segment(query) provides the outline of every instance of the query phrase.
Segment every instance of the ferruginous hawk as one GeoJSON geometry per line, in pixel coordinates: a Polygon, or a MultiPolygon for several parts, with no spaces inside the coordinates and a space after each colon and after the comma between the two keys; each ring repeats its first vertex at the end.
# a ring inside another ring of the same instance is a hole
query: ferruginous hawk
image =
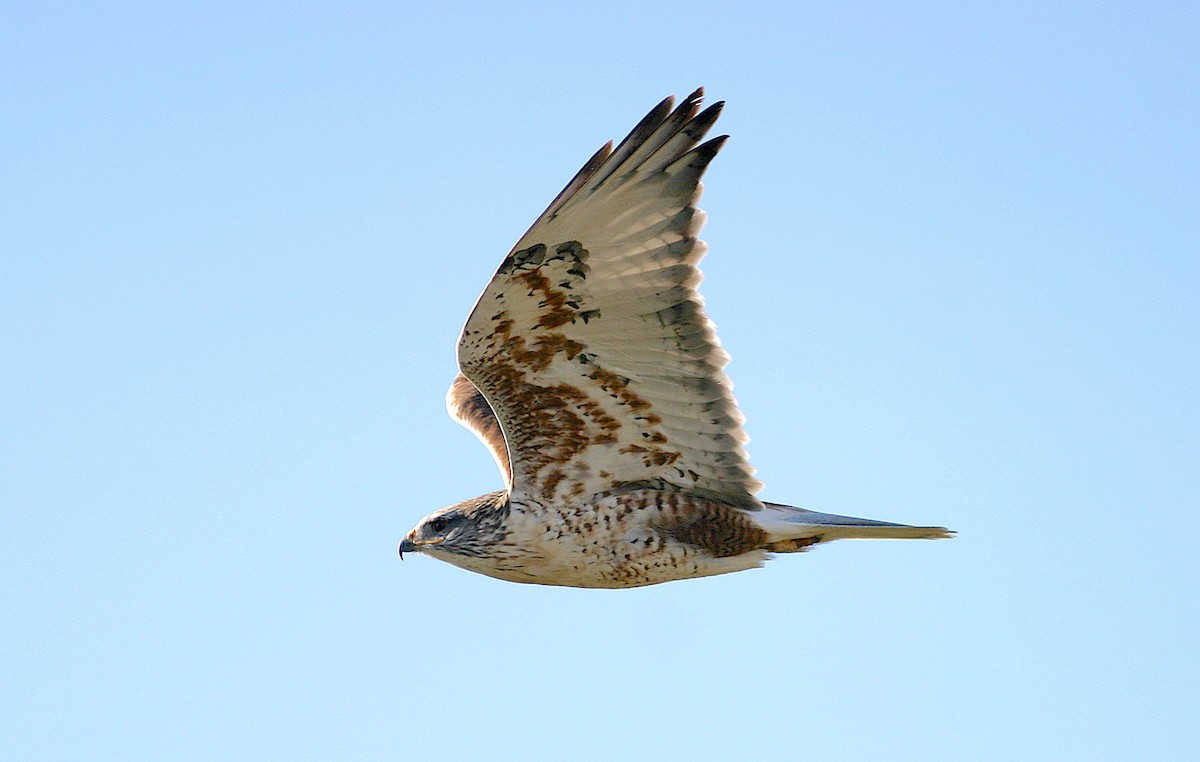
{"type": "Polygon", "coordinates": [[[450,415],[474,432],[491,451],[505,480],[505,489],[444,508],[424,518],[400,543],[399,553],[420,552],[472,571],[513,582],[620,589],[760,567],[772,554],[801,551],[818,543],[845,538],[939,538],[951,535],[945,528],[909,526],[821,513],[758,500],[761,485],[748,462],[741,416],[723,369],[727,362],[697,290],[705,244],[697,238],[705,217],[695,206],[701,192],[700,178],[727,136],[701,142],[721,112],[722,102],[700,111],[701,89],[674,108],[670,97],[653,109],[614,150],[610,142],[592,156],[502,262],[468,318],[456,348],[460,370],[446,397],[450,415]]]}

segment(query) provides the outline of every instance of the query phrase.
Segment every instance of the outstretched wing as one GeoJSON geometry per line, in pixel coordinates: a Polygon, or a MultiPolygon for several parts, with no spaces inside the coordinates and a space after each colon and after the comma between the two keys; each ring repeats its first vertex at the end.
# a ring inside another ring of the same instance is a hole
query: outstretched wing
{"type": "Polygon", "coordinates": [[[453,381],[446,395],[447,410],[452,418],[474,433],[479,440],[488,448],[499,468],[508,488],[512,487],[512,473],[504,436],[499,422],[484,396],[463,374],[458,373],[453,381]]]}
{"type": "Polygon", "coordinates": [[[701,193],[700,177],[725,140],[723,136],[698,145],[720,113],[720,102],[698,114],[702,90],[698,90],[673,110],[670,97],[653,110],[614,151],[609,143],[591,158],[504,260],[468,318],[458,345],[459,367],[496,413],[511,463],[511,490],[545,501],[574,499],[631,485],[651,485],[706,495],[750,509],[762,507],[754,495],[762,485],[754,479],[743,446],[747,439],[724,367],[728,363],[697,291],[705,246],[697,237],[705,216],[694,205],[701,193]]]}

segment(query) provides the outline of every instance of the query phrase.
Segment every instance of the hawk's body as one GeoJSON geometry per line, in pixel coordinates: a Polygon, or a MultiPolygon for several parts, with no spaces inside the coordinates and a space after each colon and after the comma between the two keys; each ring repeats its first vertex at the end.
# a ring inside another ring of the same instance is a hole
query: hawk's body
{"type": "Polygon", "coordinates": [[[439,557],[463,568],[510,581],[585,587],[628,587],[741,570],[759,566],[766,558],[765,533],[740,511],[722,503],[694,498],[683,493],[637,488],[573,503],[547,505],[533,500],[505,502],[505,492],[493,493],[485,508],[504,515],[504,536],[489,545],[486,555],[467,553],[444,554],[439,557]]]}
{"type": "Polygon", "coordinates": [[[727,361],[696,290],[701,277],[696,265],[706,248],[697,238],[704,215],[693,206],[700,193],[700,177],[725,140],[724,136],[697,145],[720,113],[721,103],[698,114],[699,90],[672,111],[670,98],[653,110],[615,150],[606,145],[584,167],[506,257],[468,319],[457,347],[461,373],[446,396],[451,415],[474,431],[491,450],[507,482],[507,490],[448,507],[426,518],[405,538],[400,551],[419,550],[471,570],[512,581],[587,587],[628,587],[741,570],[761,565],[771,551],[789,552],[838,537],[942,537],[945,529],[912,527],[817,513],[758,501],[760,485],[747,461],[742,419],[723,368],[727,361]]]}

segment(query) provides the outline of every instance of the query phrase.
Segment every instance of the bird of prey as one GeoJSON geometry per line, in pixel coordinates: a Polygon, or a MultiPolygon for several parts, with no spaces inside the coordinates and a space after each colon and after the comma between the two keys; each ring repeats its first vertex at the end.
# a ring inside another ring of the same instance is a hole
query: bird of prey
{"type": "Polygon", "coordinates": [[[700,178],[728,136],[703,141],[724,103],[700,111],[701,88],[674,107],[672,97],[657,105],[615,149],[608,143],[592,156],[504,259],[468,317],[457,346],[459,370],[446,397],[449,413],[488,446],[505,480],[505,489],[446,507],[422,519],[400,544],[400,553],[419,552],[475,572],[514,582],[594,588],[627,588],[760,567],[772,554],[802,551],[818,543],[845,538],[942,538],[952,533],[941,527],[917,527],[822,513],[758,500],[760,487],[743,446],[748,438],[724,368],[728,361],[697,290],[705,244],[697,238],[705,217],[696,207],[702,188],[700,178]]]}

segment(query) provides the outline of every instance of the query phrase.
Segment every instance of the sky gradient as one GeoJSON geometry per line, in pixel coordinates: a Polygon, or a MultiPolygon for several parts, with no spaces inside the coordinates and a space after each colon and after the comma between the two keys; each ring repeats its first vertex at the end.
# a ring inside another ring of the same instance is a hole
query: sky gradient
{"type": "Polygon", "coordinates": [[[1200,532],[1200,14],[1192,3],[814,3],[447,4],[425,11],[407,3],[24,4],[0,12],[0,532],[0,757],[11,759],[815,759],[830,760],[1193,759],[1200,755],[1200,566],[1194,544],[1200,532]],[[706,176],[704,294],[726,350],[765,498],[818,510],[957,529],[951,542],[839,542],[738,574],[624,592],[513,586],[394,550],[423,514],[501,486],[488,453],[443,411],[458,329],[505,253],[596,147],[627,132],[660,98],[702,86],[729,104],[714,132],[733,136],[706,176]]]}

